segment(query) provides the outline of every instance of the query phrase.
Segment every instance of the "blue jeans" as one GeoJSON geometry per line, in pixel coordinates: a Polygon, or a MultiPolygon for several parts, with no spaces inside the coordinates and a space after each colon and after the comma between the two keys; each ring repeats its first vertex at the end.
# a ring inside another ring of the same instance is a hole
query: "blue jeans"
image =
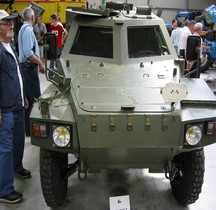
{"type": "Polygon", "coordinates": [[[23,79],[24,79],[25,97],[28,99],[29,103],[29,108],[25,110],[25,124],[26,126],[25,131],[28,136],[30,133],[29,117],[33,106],[33,104],[37,98],[41,95],[40,87],[40,83],[38,73],[38,65],[30,66],[24,63],[21,63],[23,79]]]}
{"type": "Polygon", "coordinates": [[[2,124],[0,124],[0,197],[10,194],[14,189],[13,182],[14,184],[14,172],[19,172],[23,169],[22,158],[23,160],[24,144],[25,139],[24,130],[25,125],[24,118],[24,109],[23,109],[16,111],[12,112],[2,113],[2,124]]]}

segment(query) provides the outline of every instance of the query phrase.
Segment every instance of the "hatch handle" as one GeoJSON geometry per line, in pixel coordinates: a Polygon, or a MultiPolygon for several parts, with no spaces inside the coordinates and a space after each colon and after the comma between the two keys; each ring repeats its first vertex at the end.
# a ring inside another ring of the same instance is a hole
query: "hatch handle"
{"type": "Polygon", "coordinates": [[[135,105],[121,105],[121,109],[126,110],[134,110],[135,109],[135,105]]]}

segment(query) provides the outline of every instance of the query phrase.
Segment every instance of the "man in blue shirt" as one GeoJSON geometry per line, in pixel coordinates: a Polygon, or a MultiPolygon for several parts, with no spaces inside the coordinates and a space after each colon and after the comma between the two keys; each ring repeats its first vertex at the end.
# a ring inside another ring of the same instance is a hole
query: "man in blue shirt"
{"type": "Polygon", "coordinates": [[[23,12],[23,15],[24,23],[21,28],[18,35],[19,53],[19,59],[21,63],[23,77],[24,77],[25,84],[25,88],[26,96],[29,102],[29,107],[26,111],[25,116],[25,128],[26,136],[30,136],[29,118],[33,105],[35,98],[37,98],[41,95],[39,78],[38,75],[38,68],[41,73],[44,73],[45,69],[44,65],[40,59],[39,48],[35,35],[33,31],[33,26],[35,22],[35,18],[34,11],[30,8],[32,7],[26,7],[23,12]]]}

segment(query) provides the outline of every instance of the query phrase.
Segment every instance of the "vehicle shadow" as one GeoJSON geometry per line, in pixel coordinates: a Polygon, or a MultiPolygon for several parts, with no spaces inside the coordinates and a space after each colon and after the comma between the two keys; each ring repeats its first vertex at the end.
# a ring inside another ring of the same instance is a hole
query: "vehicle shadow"
{"type": "Polygon", "coordinates": [[[182,206],[177,203],[171,191],[170,185],[168,180],[164,177],[164,174],[149,174],[146,168],[145,170],[138,169],[130,169],[128,170],[104,170],[99,174],[88,174],[88,178],[83,181],[79,181],[76,173],[71,177],[69,179],[69,184],[67,197],[63,207],[58,208],[64,210],[109,210],[109,198],[116,196],[129,195],[130,202],[130,206],[131,210],[147,210],[151,209],[156,210],[185,210],[190,209],[186,206],[182,206]]]}

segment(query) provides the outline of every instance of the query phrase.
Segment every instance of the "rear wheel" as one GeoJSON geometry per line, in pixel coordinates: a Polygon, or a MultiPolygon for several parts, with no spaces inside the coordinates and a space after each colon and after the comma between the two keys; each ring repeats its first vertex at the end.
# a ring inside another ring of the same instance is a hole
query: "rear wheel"
{"type": "Polygon", "coordinates": [[[199,149],[194,151],[182,153],[178,155],[175,156],[173,160],[178,170],[175,175],[174,179],[171,182],[171,186],[174,196],[179,203],[183,205],[188,205],[194,203],[198,198],[201,191],[202,186],[204,177],[204,153],[203,149],[199,149]]]}
{"type": "Polygon", "coordinates": [[[64,154],[48,150],[42,149],[40,151],[40,176],[42,189],[45,200],[48,206],[53,207],[57,207],[63,205],[63,203],[67,193],[68,177],[65,175],[66,173],[68,162],[68,158],[67,154],[64,154]]]}

